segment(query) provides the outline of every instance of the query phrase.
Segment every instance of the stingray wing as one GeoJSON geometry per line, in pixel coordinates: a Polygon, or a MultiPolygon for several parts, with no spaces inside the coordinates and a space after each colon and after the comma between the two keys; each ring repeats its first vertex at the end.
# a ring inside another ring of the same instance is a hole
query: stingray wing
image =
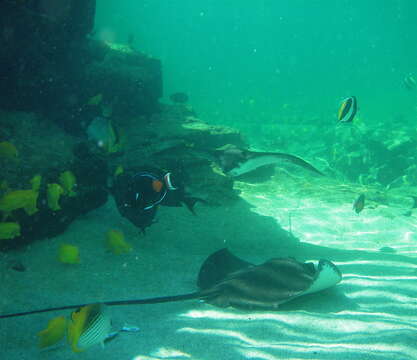
{"type": "Polygon", "coordinates": [[[265,156],[274,156],[277,158],[281,159],[283,161],[289,162],[293,164],[320,175],[324,176],[324,174],[312,165],[306,161],[297,156],[285,153],[265,152],[248,152],[250,151],[246,152],[252,157],[265,156]]]}
{"type": "Polygon", "coordinates": [[[336,284],[341,280],[341,274],[334,264],[326,260],[320,260],[317,270],[312,263],[301,263],[292,258],[276,258],[257,266],[250,266],[229,274],[225,279],[208,289],[206,291],[212,295],[204,300],[214,305],[221,307],[226,307],[230,306],[238,308],[253,309],[276,309],[281,304],[303,295],[323,290],[336,284]]]}
{"type": "Polygon", "coordinates": [[[232,254],[228,249],[224,248],[217,251],[212,254],[205,260],[200,269],[197,282],[198,287],[202,290],[210,288],[221,282],[231,274],[236,272],[253,266],[254,265],[241,259],[232,254]]]}
{"type": "Polygon", "coordinates": [[[291,258],[279,258],[269,260],[263,264],[240,270],[229,275],[221,282],[217,284],[210,289],[214,295],[206,301],[214,305],[222,307],[232,306],[239,308],[264,309],[272,309],[277,308],[279,304],[286,302],[301,295],[311,287],[314,281],[316,273],[310,267],[291,258]]]}
{"type": "Polygon", "coordinates": [[[314,280],[310,287],[300,295],[303,295],[317,292],[326,289],[335,285],[342,280],[342,276],[340,270],[331,262],[323,259],[319,261],[317,270],[315,276],[314,280]]]}

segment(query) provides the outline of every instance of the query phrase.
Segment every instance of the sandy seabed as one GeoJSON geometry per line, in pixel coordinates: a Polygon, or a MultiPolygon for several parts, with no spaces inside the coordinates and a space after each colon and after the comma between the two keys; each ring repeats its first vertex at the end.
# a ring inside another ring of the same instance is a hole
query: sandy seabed
{"type": "Polygon", "coordinates": [[[325,359],[396,360],[417,359],[417,209],[408,216],[403,216],[404,209],[391,209],[385,206],[365,210],[358,216],[352,210],[351,196],[333,189],[331,202],[325,192],[311,185],[307,192],[282,191],[282,185],[270,181],[262,184],[236,183],[241,192],[241,199],[232,204],[216,207],[197,205],[198,216],[193,216],[184,208],[160,208],[157,221],[143,237],[132,224],[120,216],[111,197],[106,205],[75,221],[64,234],[52,239],[37,242],[25,249],[0,255],[0,272],[1,288],[0,313],[8,313],[61,305],[181,294],[195,291],[199,267],[208,255],[225,246],[236,255],[254,263],[260,263],[272,257],[292,256],[301,261],[324,258],[333,261],[343,273],[343,281],[334,288],[294,300],[275,312],[222,309],[194,300],[182,302],[150,305],[110,307],[114,330],[124,325],[139,326],[138,333],[122,333],[104,347],[97,346],[74,354],[66,344],[42,351],[37,348],[37,332],[45,328],[48,321],[57,315],[69,315],[69,310],[0,320],[0,356],[2,360],[57,359],[87,359],[148,360],[165,359],[224,360],[243,359],[325,359]],[[107,251],[104,245],[105,233],[110,229],[120,229],[134,248],[129,254],[117,256],[107,251]],[[77,265],[65,265],[55,260],[60,243],[70,243],[80,247],[81,263],[77,265]],[[11,270],[7,264],[18,259],[28,268],[24,273],[11,270]]]}

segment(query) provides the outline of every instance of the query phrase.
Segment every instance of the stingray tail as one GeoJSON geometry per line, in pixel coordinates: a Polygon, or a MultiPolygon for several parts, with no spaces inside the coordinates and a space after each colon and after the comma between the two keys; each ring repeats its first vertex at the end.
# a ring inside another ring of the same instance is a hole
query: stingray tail
{"type": "Polygon", "coordinates": [[[324,174],[312,165],[299,157],[290,154],[282,153],[275,154],[286,160],[305,169],[322,176],[324,176],[324,174]]]}
{"type": "MultiPolygon", "coordinates": [[[[153,298],[128,300],[110,301],[102,302],[102,304],[110,306],[135,305],[148,304],[182,301],[194,299],[204,299],[205,297],[202,293],[198,292],[194,292],[194,293],[172,296],[157,297],[153,298]]],[[[62,310],[75,309],[83,307],[87,305],[91,305],[91,303],[86,303],[84,304],[70,305],[40,309],[30,311],[15,313],[10,314],[0,315],[0,319],[5,318],[17,317],[40,313],[56,311],[62,310]]]]}

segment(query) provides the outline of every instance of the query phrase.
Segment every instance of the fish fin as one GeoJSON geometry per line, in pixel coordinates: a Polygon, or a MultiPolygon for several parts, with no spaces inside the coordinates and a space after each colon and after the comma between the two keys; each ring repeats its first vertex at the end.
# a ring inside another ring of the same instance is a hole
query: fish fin
{"type": "Polygon", "coordinates": [[[342,280],[342,276],[338,268],[331,262],[327,260],[320,260],[318,266],[316,276],[312,284],[307,290],[302,293],[302,295],[307,294],[318,292],[333,286],[340,282],[342,280]]]}
{"type": "Polygon", "coordinates": [[[196,215],[194,208],[194,207],[197,202],[201,202],[202,203],[207,204],[207,201],[203,199],[195,197],[185,197],[182,201],[186,206],[190,212],[194,215],[196,215]]]}
{"type": "Polygon", "coordinates": [[[222,249],[217,251],[210,255],[204,262],[200,268],[197,283],[198,287],[203,290],[207,289],[218,283],[224,279],[229,275],[239,270],[245,269],[254,265],[241,259],[231,253],[226,247],[222,249]]]}

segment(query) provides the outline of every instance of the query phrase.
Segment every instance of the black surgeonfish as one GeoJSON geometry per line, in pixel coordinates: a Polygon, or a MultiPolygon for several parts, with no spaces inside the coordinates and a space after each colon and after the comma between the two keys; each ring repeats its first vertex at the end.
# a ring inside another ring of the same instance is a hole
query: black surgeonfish
{"type": "Polygon", "coordinates": [[[152,167],[147,167],[132,171],[128,171],[116,177],[112,189],[112,193],[115,199],[120,214],[126,218],[145,233],[145,229],[153,224],[156,213],[159,206],[181,207],[184,204],[195,216],[194,206],[196,202],[207,203],[204,199],[191,196],[186,193],[184,182],[180,174],[176,173],[174,180],[171,173],[152,167]]]}
{"type": "Polygon", "coordinates": [[[341,123],[347,123],[352,122],[357,112],[357,100],[355,96],[351,96],[343,100],[339,108],[338,115],[338,121],[341,123]]]}

